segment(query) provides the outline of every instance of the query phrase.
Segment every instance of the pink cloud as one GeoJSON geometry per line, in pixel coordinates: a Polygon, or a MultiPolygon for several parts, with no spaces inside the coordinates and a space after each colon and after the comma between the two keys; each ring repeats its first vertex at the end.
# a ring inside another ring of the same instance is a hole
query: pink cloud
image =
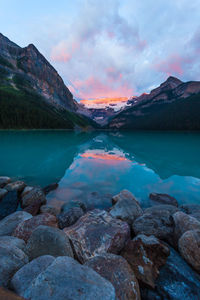
{"type": "Polygon", "coordinates": [[[173,54],[169,56],[164,60],[160,61],[160,62],[155,64],[154,67],[157,71],[165,73],[168,75],[173,75],[173,74],[181,76],[184,74],[184,70],[185,64],[187,64],[191,62],[191,58],[187,58],[179,55],[177,54],[173,54]]]}

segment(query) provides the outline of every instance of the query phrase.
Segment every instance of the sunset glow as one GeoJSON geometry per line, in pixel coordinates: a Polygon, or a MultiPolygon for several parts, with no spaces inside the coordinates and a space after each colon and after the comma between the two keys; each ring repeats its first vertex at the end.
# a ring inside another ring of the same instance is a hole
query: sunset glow
{"type": "Polygon", "coordinates": [[[90,100],[84,99],[79,102],[88,108],[103,108],[107,106],[113,107],[115,110],[115,107],[119,109],[119,108],[124,106],[127,102],[129,98],[127,97],[120,97],[116,98],[107,98],[89,99],[90,100]]]}

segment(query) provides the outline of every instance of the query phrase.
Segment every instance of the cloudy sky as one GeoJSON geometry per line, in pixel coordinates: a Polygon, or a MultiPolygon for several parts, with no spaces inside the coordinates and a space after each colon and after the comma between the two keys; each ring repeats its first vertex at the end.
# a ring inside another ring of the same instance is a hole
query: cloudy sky
{"type": "Polygon", "coordinates": [[[92,0],[39,0],[30,1],[24,0],[0,0],[0,32],[24,48],[32,42],[39,49],[58,71],[76,99],[129,96],[136,95],[149,91],[163,81],[170,75],[176,76],[184,81],[191,80],[200,80],[200,0],[189,1],[185,0],[92,0]]]}

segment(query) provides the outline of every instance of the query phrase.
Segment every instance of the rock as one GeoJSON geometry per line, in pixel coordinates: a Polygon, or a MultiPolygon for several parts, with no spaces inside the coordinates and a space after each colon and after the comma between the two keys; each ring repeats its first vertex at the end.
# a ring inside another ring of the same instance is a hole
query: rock
{"type": "Polygon", "coordinates": [[[191,216],[195,218],[200,222],[200,212],[197,212],[190,215],[191,216]]]}
{"type": "Polygon", "coordinates": [[[9,177],[4,176],[0,176],[0,188],[2,188],[6,186],[7,184],[11,182],[11,178],[9,177]]]}
{"type": "Polygon", "coordinates": [[[180,211],[180,212],[175,213],[173,216],[174,224],[175,224],[174,235],[174,240],[177,246],[177,244],[179,239],[186,231],[191,230],[199,229],[200,231],[200,222],[195,218],[180,211]]]}
{"type": "Polygon", "coordinates": [[[140,217],[136,219],[132,226],[135,235],[142,234],[143,234],[148,236],[153,235],[160,239],[168,241],[172,244],[173,232],[174,228],[173,226],[172,211],[175,212],[173,211],[177,209],[173,206],[169,206],[170,208],[168,209],[168,205],[160,205],[158,206],[154,206],[145,210],[144,214],[140,217]],[[171,208],[171,207],[175,208],[173,210],[171,208]]]}
{"type": "Polygon", "coordinates": [[[17,237],[9,236],[0,236],[0,245],[7,245],[11,247],[16,247],[22,250],[23,252],[26,246],[25,242],[24,241],[24,240],[16,238],[17,237]]]}
{"type": "Polygon", "coordinates": [[[86,266],[81,265],[73,259],[69,257],[59,257],[54,260],[52,264],[47,267],[47,269],[38,275],[35,280],[34,279],[24,293],[23,291],[20,295],[27,299],[32,300],[50,300],[69,299],[78,300],[82,299],[93,300],[116,300],[115,291],[111,283],[102,277],[97,273],[91,269],[86,266]]]}
{"type": "Polygon", "coordinates": [[[0,299],[3,300],[25,300],[25,299],[8,290],[4,288],[0,287],[0,299]]]}
{"type": "Polygon", "coordinates": [[[140,292],[138,283],[134,273],[125,259],[120,256],[108,253],[104,253],[106,254],[101,254],[95,257],[88,260],[85,264],[86,265],[91,268],[104,278],[111,282],[115,289],[117,299],[122,300],[136,299],[140,299],[140,292]]]}
{"type": "Polygon", "coordinates": [[[21,199],[21,204],[23,208],[24,208],[32,204],[37,201],[40,201],[42,205],[43,204],[46,204],[46,198],[44,192],[43,193],[42,189],[38,188],[33,188],[31,191],[24,195],[21,199]]]}
{"type": "Polygon", "coordinates": [[[172,205],[167,205],[168,204],[164,205],[158,205],[151,207],[148,208],[144,210],[144,213],[154,214],[155,213],[162,213],[162,210],[168,211],[171,216],[175,213],[179,211],[179,208],[176,207],[172,205]]]}
{"type": "Polygon", "coordinates": [[[64,232],[59,229],[53,227],[45,226],[39,226],[38,228],[34,230],[31,236],[28,241],[26,248],[26,252],[31,260],[38,257],[43,255],[62,256],[69,256],[73,257],[73,252],[68,238],[64,232]]]}
{"type": "Polygon", "coordinates": [[[0,220],[16,211],[19,202],[17,192],[15,191],[9,191],[0,201],[0,220]]]}
{"type": "Polygon", "coordinates": [[[7,287],[8,287],[10,280],[17,270],[21,268],[24,264],[28,263],[28,258],[26,254],[20,249],[14,246],[6,245],[7,244],[2,245],[1,243],[0,248],[0,286],[7,287]]]}
{"type": "Polygon", "coordinates": [[[170,248],[170,255],[167,260],[166,264],[161,268],[159,277],[156,282],[156,286],[154,291],[145,289],[141,288],[143,298],[141,299],[150,300],[156,299],[161,300],[169,299],[167,300],[177,300],[181,299],[188,300],[192,300],[192,299],[196,300],[200,299],[200,276],[195,272],[192,269],[181,257],[173,248],[170,248]]]}
{"type": "Polygon", "coordinates": [[[8,192],[6,189],[0,188],[0,202],[1,200],[8,192]]]}
{"type": "Polygon", "coordinates": [[[22,211],[18,211],[6,217],[2,220],[0,222],[0,236],[5,235],[11,235],[15,229],[18,225],[20,223],[33,217],[28,213],[22,211]]]}
{"type": "Polygon", "coordinates": [[[58,225],[60,229],[62,229],[66,227],[68,227],[76,223],[76,222],[80,217],[84,215],[84,214],[83,210],[79,207],[72,207],[72,208],[65,212],[59,215],[58,216],[58,225]]]}
{"type": "Polygon", "coordinates": [[[53,215],[56,216],[60,213],[60,209],[59,207],[55,207],[48,204],[44,205],[43,204],[40,208],[40,213],[48,213],[53,215]]]}
{"type": "Polygon", "coordinates": [[[90,211],[80,218],[75,224],[70,227],[68,227],[63,230],[67,235],[72,243],[76,258],[83,263],[93,256],[107,252],[117,254],[121,251],[124,246],[125,242],[130,238],[130,231],[129,227],[127,223],[117,219],[113,218],[110,214],[105,211],[94,209],[96,210],[90,211]]]}
{"type": "Polygon", "coordinates": [[[38,226],[43,225],[55,227],[57,227],[57,220],[55,216],[51,215],[46,213],[47,214],[42,214],[32,217],[32,218],[22,222],[17,226],[12,235],[19,238],[25,240],[23,241],[27,242],[32,233],[38,226]]]}
{"type": "Polygon", "coordinates": [[[29,263],[25,265],[20,269],[16,272],[11,281],[11,286],[14,291],[18,294],[23,295],[26,290],[32,283],[34,279],[36,279],[38,275],[47,269],[47,268],[55,259],[53,256],[45,255],[37,258],[33,260],[29,263]]]}
{"type": "Polygon", "coordinates": [[[143,214],[143,212],[138,202],[135,198],[129,191],[124,190],[112,198],[113,200],[111,201],[115,202],[115,205],[111,208],[110,213],[113,217],[120,219],[126,222],[130,225],[132,224],[134,220],[143,214]]]}
{"type": "Polygon", "coordinates": [[[5,190],[6,189],[9,191],[15,191],[19,193],[21,193],[24,189],[26,185],[23,181],[17,181],[9,183],[5,186],[5,190]]]}
{"type": "Polygon", "coordinates": [[[173,205],[177,207],[178,207],[178,203],[176,199],[173,197],[167,194],[153,193],[152,192],[149,196],[149,197],[152,201],[157,202],[161,204],[173,205]]]}
{"type": "Polygon", "coordinates": [[[42,189],[45,195],[47,195],[49,192],[54,190],[58,188],[59,184],[58,186],[58,183],[53,183],[51,184],[46,186],[42,189]]]}
{"type": "Polygon", "coordinates": [[[80,207],[85,213],[87,209],[84,203],[80,201],[72,200],[74,201],[71,201],[62,205],[61,209],[61,213],[68,212],[69,210],[70,209],[76,207],[80,207]]]}
{"type": "Polygon", "coordinates": [[[186,231],[181,237],[178,242],[178,248],[180,252],[183,257],[196,271],[200,273],[200,230],[188,230],[190,231],[186,231]]]}
{"type": "Polygon", "coordinates": [[[188,214],[192,214],[200,212],[200,204],[183,204],[185,205],[181,205],[180,207],[184,212],[188,214]]]}
{"type": "Polygon", "coordinates": [[[155,281],[159,274],[160,267],[164,265],[170,253],[169,248],[154,236],[146,236],[142,234],[136,237],[128,242],[123,250],[121,254],[128,262],[132,268],[138,280],[149,286],[153,288],[155,287],[155,281]]]}
{"type": "Polygon", "coordinates": [[[24,208],[24,212],[25,211],[33,215],[34,216],[35,216],[39,213],[41,205],[42,205],[41,200],[42,199],[38,199],[36,200],[28,206],[24,208]]]}
{"type": "Polygon", "coordinates": [[[26,186],[23,191],[21,195],[21,197],[23,197],[27,194],[32,190],[35,188],[31,186],[26,186]]]}

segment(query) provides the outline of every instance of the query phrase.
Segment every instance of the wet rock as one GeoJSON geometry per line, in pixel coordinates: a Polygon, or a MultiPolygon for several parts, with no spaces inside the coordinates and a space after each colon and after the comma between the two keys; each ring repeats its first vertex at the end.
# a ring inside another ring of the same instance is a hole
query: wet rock
{"type": "Polygon", "coordinates": [[[80,207],[85,213],[87,209],[84,203],[80,201],[72,200],[74,201],[71,201],[67,203],[63,204],[63,206],[61,208],[61,213],[68,212],[69,210],[70,209],[76,207],[80,207]]]}
{"type": "Polygon", "coordinates": [[[115,205],[111,208],[110,213],[113,217],[120,219],[126,222],[130,225],[132,224],[134,220],[143,214],[143,212],[138,202],[135,198],[129,191],[124,190],[112,198],[113,203],[115,203],[115,205]]]}
{"type": "Polygon", "coordinates": [[[5,186],[5,190],[6,189],[9,191],[15,191],[19,193],[21,193],[24,189],[26,185],[23,181],[17,181],[9,183],[5,186]]]}
{"type": "Polygon", "coordinates": [[[181,237],[178,242],[178,248],[180,252],[183,257],[196,271],[200,273],[200,230],[188,230],[190,231],[186,231],[181,237]]]}
{"type": "Polygon", "coordinates": [[[179,239],[186,231],[191,230],[199,229],[200,231],[200,222],[195,218],[189,215],[182,212],[178,212],[173,215],[174,225],[175,223],[174,234],[174,240],[177,245],[179,239]]]}
{"type": "Polygon", "coordinates": [[[42,199],[38,199],[36,200],[31,204],[28,206],[24,208],[24,212],[25,211],[29,213],[34,216],[35,216],[39,213],[41,205],[42,205],[41,200],[42,199]]]}
{"type": "Polygon", "coordinates": [[[26,290],[19,295],[23,296],[26,298],[32,300],[47,300],[69,299],[78,300],[82,299],[93,300],[116,300],[115,291],[111,283],[102,277],[97,273],[91,269],[86,266],[81,265],[73,259],[69,257],[59,257],[54,260],[52,264],[48,266],[46,270],[39,274],[32,282],[26,290]]]}
{"type": "Polygon", "coordinates": [[[63,230],[69,238],[73,246],[73,249],[78,260],[83,263],[93,256],[106,252],[111,253],[117,254],[121,251],[124,246],[125,242],[130,238],[130,231],[129,227],[127,223],[117,219],[113,218],[110,214],[105,211],[96,209],[89,212],[80,218],[75,224],[70,227],[68,227],[63,230]]]}
{"type": "Polygon", "coordinates": [[[7,184],[11,182],[11,178],[9,177],[4,176],[0,176],[0,188],[2,188],[6,186],[7,184]]]}
{"type": "Polygon", "coordinates": [[[167,205],[167,204],[165,205],[158,205],[151,207],[148,208],[144,210],[144,213],[149,213],[149,214],[153,213],[151,214],[158,212],[156,213],[162,212],[162,210],[168,211],[171,216],[175,213],[179,211],[180,211],[179,208],[176,207],[172,205],[167,205]]]}
{"type": "Polygon", "coordinates": [[[200,276],[195,272],[192,269],[176,251],[172,248],[170,248],[170,255],[167,260],[166,264],[160,269],[160,274],[156,282],[156,286],[154,291],[142,288],[142,299],[147,300],[166,300],[164,299],[173,300],[177,300],[181,299],[188,300],[192,300],[192,299],[196,300],[200,299],[200,276]]]}
{"type": "Polygon", "coordinates": [[[25,300],[25,299],[8,290],[4,288],[0,287],[0,299],[3,300],[25,300]]]}
{"type": "Polygon", "coordinates": [[[65,233],[61,230],[53,227],[45,226],[39,226],[38,228],[34,230],[31,236],[28,241],[25,252],[27,253],[30,259],[31,260],[38,257],[43,255],[62,256],[68,256],[73,257],[73,252],[68,238],[65,233]]]}
{"type": "Polygon", "coordinates": [[[17,237],[9,236],[0,236],[0,245],[7,245],[11,247],[16,247],[22,250],[23,252],[24,250],[26,245],[24,241],[24,240],[16,238],[17,237]]]}
{"type": "Polygon", "coordinates": [[[149,196],[149,197],[153,202],[157,202],[161,204],[173,205],[178,207],[178,203],[176,199],[173,197],[167,194],[153,193],[152,192],[149,196]]]}
{"type": "Polygon", "coordinates": [[[59,215],[58,216],[58,225],[60,229],[62,229],[66,227],[68,227],[76,223],[80,217],[84,215],[84,214],[83,210],[79,207],[72,207],[67,211],[59,215]]]}
{"type": "Polygon", "coordinates": [[[26,186],[23,191],[21,195],[21,197],[23,197],[27,194],[32,190],[35,188],[31,186],[26,186]]]}
{"type": "Polygon", "coordinates": [[[58,188],[59,184],[58,186],[58,183],[52,183],[52,184],[45,186],[43,189],[44,194],[46,195],[50,192],[58,188]]]}
{"type": "Polygon", "coordinates": [[[48,204],[44,205],[43,204],[40,208],[40,213],[48,213],[53,215],[56,216],[60,213],[60,208],[55,206],[55,207],[48,204]]]}
{"type": "Polygon", "coordinates": [[[0,201],[0,220],[16,211],[16,210],[18,206],[19,201],[18,196],[16,191],[9,191],[0,201]]]}
{"type": "Polygon", "coordinates": [[[200,222],[200,212],[197,212],[189,215],[195,218],[200,222]]]}
{"type": "Polygon", "coordinates": [[[128,242],[123,250],[121,254],[128,262],[132,268],[136,276],[140,281],[149,286],[153,288],[155,287],[155,281],[159,274],[160,267],[164,265],[170,253],[169,248],[154,236],[146,236],[142,234],[136,237],[128,242]]]}
{"type": "Polygon", "coordinates": [[[21,199],[21,204],[23,208],[24,208],[36,202],[36,201],[40,201],[42,205],[43,204],[46,204],[46,198],[44,192],[43,193],[42,189],[38,188],[33,188],[31,191],[24,195],[21,199]]]}
{"type": "Polygon", "coordinates": [[[199,212],[200,214],[200,204],[183,204],[185,205],[181,205],[180,207],[185,213],[190,214],[198,213],[199,212]]]}
{"type": "Polygon", "coordinates": [[[0,236],[5,235],[11,235],[15,229],[18,225],[20,223],[33,217],[32,216],[32,215],[28,213],[22,211],[18,211],[6,217],[2,220],[0,222],[0,236]]]}
{"type": "Polygon", "coordinates": [[[8,192],[6,189],[0,188],[0,202],[1,200],[8,192]]]}
{"type": "Polygon", "coordinates": [[[17,270],[21,268],[24,264],[28,263],[28,258],[26,254],[20,249],[14,246],[6,245],[7,244],[2,245],[1,243],[0,248],[0,286],[7,287],[8,287],[10,280],[17,270]]]}
{"type": "Polygon", "coordinates": [[[18,294],[23,295],[27,288],[28,288],[41,272],[45,271],[47,268],[55,259],[53,256],[45,255],[37,258],[25,265],[20,269],[16,272],[11,281],[11,286],[14,291],[18,294]]]}
{"type": "Polygon", "coordinates": [[[32,233],[38,226],[43,225],[55,227],[57,227],[57,220],[55,216],[51,215],[46,213],[47,214],[42,214],[32,217],[32,218],[22,222],[17,226],[12,235],[19,238],[25,240],[23,241],[27,242],[32,233]]]}
{"type": "Polygon", "coordinates": [[[91,268],[104,278],[111,282],[115,289],[117,299],[122,300],[136,299],[140,299],[140,292],[138,283],[133,271],[130,267],[126,260],[120,256],[108,253],[104,253],[88,260],[85,264],[86,265],[91,268]]]}

